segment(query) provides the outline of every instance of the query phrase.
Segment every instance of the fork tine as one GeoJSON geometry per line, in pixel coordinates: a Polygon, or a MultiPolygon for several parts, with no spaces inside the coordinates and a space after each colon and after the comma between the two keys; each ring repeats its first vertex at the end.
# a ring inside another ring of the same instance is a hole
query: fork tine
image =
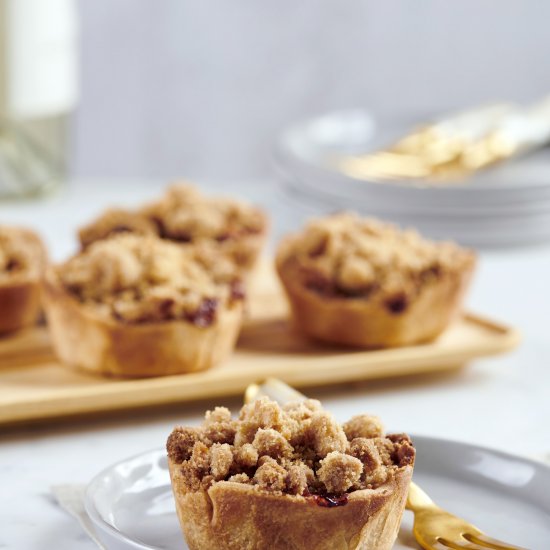
{"type": "Polygon", "coordinates": [[[434,543],[430,543],[422,541],[417,539],[417,541],[424,549],[429,550],[449,550],[450,547],[444,544],[440,541],[438,541],[434,543]]]}
{"type": "Polygon", "coordinates": [[[483,534],[472,534],[468,533],[463,536],[468,540],[482,546],[482,547],[497,550],[528,550],[528,549],[510,544],[487,536],[483,534]]]}
{"type": "Polygon", "coordinates": [[[472,542],[459,542],[448,540],[449,539],[440,538],[439,541],[446,549],[459,550],[486,550],[486,547],[476,544],[472,542]]]}

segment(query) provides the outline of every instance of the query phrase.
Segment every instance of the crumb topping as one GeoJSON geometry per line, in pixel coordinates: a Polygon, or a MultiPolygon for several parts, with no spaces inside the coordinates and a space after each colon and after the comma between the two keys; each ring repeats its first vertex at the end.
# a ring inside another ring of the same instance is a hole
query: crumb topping
{"type": "Polygon", "coordinates": [[[83,250],[94,242],[122,233],[133,233],[143,235],[156,235],[165,240],[183,243],[206,243],[215,246],[238,266],[248,268],[252,266],[259,252],[259,245],[256,239],[246,239],[247,236],[261,235],[266,229],[266,215],[258,208],[245,202],[223,197],[202,195],[194,186],[186,184],[174,184],[159,200],[147,204],[135,211],[120,209],[110,209],[90,224],[80,229],[79,236],[83,250]]]}
{"type": "Polygon", "coordinates": [[[161,235],[166,238],[184,242],[194,242],[204,239],[212,239],[221,242],[248,234],[261,232],[264,228],[265,224],[264,216],[258,208],[243,202],[223,197],[212,197],[203,195],[193,186],[186,184],[175,184],[169,188],[161,200],[144,209],[145,213],[158,224],[161,235]]]}
{"type": "Polygon", "coordinates": [[[338,451],[332,451],[326,455],[326,457],[320,461],[320,466],[317,473],[319,479],[324,485],[328,493],[339,494],[343,493],[359,482],[363,469],[363,464],[359,459],[338,451]]]}
{"type": "Polygon", "coordinates": [[[102,240],[121,233],[132,233],[144,235],[158,235],[158,230],[155,224],[150,220],[141,214],[123,209],[113,208],[107,210],[98,218],[92,223],[79,229],[79,238],[83,248],[87,247],[95,241],[102,240]]]}
{"type": "Polygon", "coordinates": [[[383,426],[381,420],[375,416],[362,414],[352,417],[350,420],[343,424],[343,429],[348,440],[351,441],[356,438],[365,438],[370,439],[383,436],[383,426]]]}
{"type": "Polygon", "coordinates": [[[449,242],[434,242],[424,239],[414,230],[400,230],[395,226],[370,219],[364,219],[353,213],[346,212],[312,220],[300,234],[295,235],[284,241],[279,251],[278,264],[281,269],[294,269],[299,279],[309,290],[331,297],[373,299],[377,297],[384,299],[388,311],[397,314],[405,310],[410,299],[414,297],[422,287],[473,264],[475,257],[472,252],[449,242]]]}
{"type": "MultiPolygon", "coordinates": [[[[67,262],[55,269],[63,285],[81,302],[95,309],[97,313],[128,323],[158,322],[172,320],[187,320],[200,327],[206,327],[215,322],[219,308],[229,307],[243,298],[244,294],[233,263],[219,256],[207,246],[184,247],[155,238],[128,234],[124,234],[105,240],[97,241],[67,262]]],[[[219,421],[214,418],[210,422],[215,425],[219,421]]]]}
{"type": "Polygon", "coordinates": [[[18,278],[38,277],[45,265],[46,260],[44,250],[40,242],[31,234],[26,230],[15,227],[4,226],[0,226],[0,282],[4,280],[18,278]]]}
{"type": "Polygon", "coordinates": [[[206,413],[205,421],[198,427],[175,427],[167,441],[167,451],[170,459],[179,466],[180,479],[187,491],[205,490],[214,483],[229,481],[245,484],[270,493],[322,497],[346,494],[354,490],[375,488],[391,480],[398,469],[414,463],[415,450],[408,436],[401,434],[384,436],[379,418],[366,415],[356,416],[342,426],[314,399],[288,404],[282,407],[267,398],[262,398],[242,407],[238,419],[232,419],[229,410],[220,407],[206,413]]]}

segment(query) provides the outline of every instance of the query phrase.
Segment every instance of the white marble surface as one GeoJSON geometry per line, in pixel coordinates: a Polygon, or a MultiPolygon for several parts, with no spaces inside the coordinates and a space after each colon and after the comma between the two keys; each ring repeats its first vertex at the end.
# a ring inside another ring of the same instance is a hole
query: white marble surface
{"type": "MultiPolygon", "coordinates": [[[[478,273],[468,300],[471,309],[513,324],[522,330],[524,337],[519,350],[505,356],[480,360],[457,373],[357,384],[341,388],[310,391],[311,396],[321,398],[341,421],[357,411],[372,411],[383,417],[389,429],[463,440],[513,452],[531,455],[550,451],[550,364],[549,312],[550,248],[539,248],[482,253],[478,273]]],[[[98,471],[116,461],[151,448],[161,447],[175,423],[195,422],[211,402],[189,405],[184,404],[163,409],[119,414],[68,422],[0,430],[0,548],[23,549],[90,550],[94,547],[75,522],[55,506],[49,491],[51,485],[72,482],[85,483],[98,471]]],[[[74,246],[73,228],[109,203],[131,204],[158,193],[158,186],[128,182],[74,186],[65,194],[39,203],[12,203],[0,205],[0,221],[30,224],[44,233],[55,259],[62,259],[74,246]]],[[[269,206],[277,215],[276,234],[297,223],[291,212],[279,204],[274,189],[266,184],[222,186],[227,192],[236,190],[269,206]]],[[[236,411],[240,403],[237,398],[216,400],[236,411]]]]}

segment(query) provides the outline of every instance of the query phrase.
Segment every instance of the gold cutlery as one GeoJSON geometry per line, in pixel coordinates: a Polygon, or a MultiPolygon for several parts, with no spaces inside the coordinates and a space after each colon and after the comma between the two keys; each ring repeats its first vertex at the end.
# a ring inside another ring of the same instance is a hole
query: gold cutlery
{"type": "Polygon", "coordinates": [[[450,183],[459,181],[484,168],[547,144],[550,139],[550,97],[532,106],[526,107],[502,103],[480,107],[447,117],[413,131],[385,149],[364,154],[341,156],[331,160],[331,165],[343,173],[356,179],[373,180],[425,180],[435,183],[450,183]]]}
{"type": "Polygon", "coordinates": [[[426,550],[468,549],[473,550],[527,550],[490,537],[465,520],[453,515],[437,506],[419,486],[412,482],[410,486],[406,508],[414,512],[414,520],[413,533],[418,543],[426,550]]]}
{"type": "MultiPolygon", "coordinates": [[[[413,482],[410,486],[406,508],[414,512],[414,524],[413,531],[416,541],[426,550],[447,550],[452,549],[485,550],[489,549],[498,550],[526,550],[526,549],[493,539],[466,521],[438,507],[422,489],[413,482]]],[[[293,401],[301,401],[308,398],[279,379],[269,378],[262,382],[250,384],[246,389],[244,397],[245,404],[264,396],[283,404],[293,401]]]]}

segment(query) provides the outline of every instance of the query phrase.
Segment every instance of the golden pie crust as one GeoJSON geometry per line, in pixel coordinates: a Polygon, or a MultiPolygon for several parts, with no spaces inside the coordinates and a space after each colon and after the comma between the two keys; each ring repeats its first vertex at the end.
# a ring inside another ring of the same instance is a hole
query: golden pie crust
{"type": "MultiPolygon", "coordinates": [[[[14,272],[3,270],[3,266],[0,266],[0,290],[0,334],[11,332],[34,325],[40,316],[41,310],[40,278],[47,261],[47,253],[40,237],[34,232],[24,228],[1,226],[0,231],[5,239],[9,240],[17,261],[23,263],[20,270],[14,272]]],[[[9,258],[3,258],[7,265],[13,260],[9,258]]],[[[10,255],[9,250],[5,253],[10,255]]]]}
{"type": "Polygon", "coordinates": [[[392,480],[374,489],[360,490],[350,493],[347,505],[331,508],[319,507],[311,498],[295,495],[274,495],[259,491],[255,487],[229,481],[217,483],[208,489],[189,493],[180,488],[177,464],[168,461],[176,502],[178,517],[190,550],[245,550],[285,550],[291,548],[295,550],[390,550],[393,546],[397,536],[413,470],[412,466],[401,467],[392,480]]]}

